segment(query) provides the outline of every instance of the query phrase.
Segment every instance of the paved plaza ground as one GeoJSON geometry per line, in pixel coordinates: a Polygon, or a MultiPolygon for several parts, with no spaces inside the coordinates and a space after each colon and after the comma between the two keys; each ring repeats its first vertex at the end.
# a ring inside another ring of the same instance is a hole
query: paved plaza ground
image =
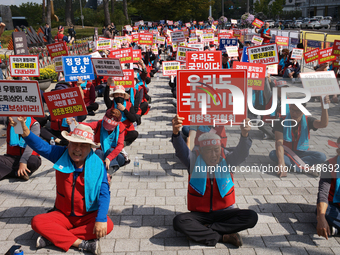
{"type": "MultiPolygon", "coordinates": [[[[258,224],[254,228],[241,232],[244,243],[242,248],[237,249],[229,245],[220,243],[213,247],[207,247],[191,241],[173,230],[172,221],[175,215],[187,211],[187,173],[183,166],[175,156],[173,147],[170,141],[172,132],[171,120],[175,114],[167,76],[153,79],[149,86],[152,99],[152,108],[148,115],[142,118],[142,124],[137,127],[139,138],[130,146],[125,148],[133,162],[136,155],[140,160],[140,176],[132,175],[133,163],[122,168],[114,175],[111,187],[111,199],[109,215],[115,225],[113,231],[105,238],[100,241],[102,254],[176,255],[243,254],[247,255],[256,254],[264,255],[287,254],[340,254],[340,237],[332,237],[328,241],[317,236],[315,215],[318,179],[304,174],[289,173],[287,178],[281,179],[272,173],[245,174],[235,173],[236,203],[239,208],[247,208],[255,210],[259,216],[258,224]]],[[[45,212],[53,207],[55,196],[55,174],[51,163],[43,158],[41,168],[26,182],[10,179],[0,180],[0,254],[4,254],[14,244],[22,245],[25,254],[60,254],[65,252],[52,246],[36,251],[35,242],[38,235],[31,229],[30,222],[34,215],[45,212]]],[[[340,135],[339,104],[331,104],[329,124],[327,128],[312,132],[310,142],[312,149],[324,152],[328,158],[335,156],[335,149],[327,145],[328,139],[336,140],[340,135]]],[[[243,165],[251,165],[272,164],[268,156],[269,152],[274,149],[274,140],[262,140],[262,133],[254,128],[250,133],[253,142],[249,156],[243,165]]],[[[228,146],[235,146],[238,142],[240,134],[239,128],[227,128],[228,146]]],[[[89,116],[86,121],[97,120],[103,117],[106,108],[102,98],[98,98],[99,110],[95,117],[89,116]]],[[[314,117],[320,117],[320,102],[308,104],[307,108],[311,111],[314,117]]],[[[71,248],[67,254],[82,254],[78,251],[71,248]]],[[[0,154],[5,154],[6,144],[0,148],[0,154]]]]}

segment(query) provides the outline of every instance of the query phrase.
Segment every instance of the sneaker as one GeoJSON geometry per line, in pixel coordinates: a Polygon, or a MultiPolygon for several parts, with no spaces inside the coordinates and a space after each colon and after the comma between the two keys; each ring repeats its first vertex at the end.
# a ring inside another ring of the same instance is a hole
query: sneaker
{"type": "Polygon", "coordinates": [[[265,133],[263,133],[263,137],[262,138],[263,140],[267,140],[268,138],[267,134],[265,133]]]}
{"type": "Polygon", "coordinates": [[[223,235],[223,243],[228,243],[232,244],[237,247],[239,247],[243,245],[242,239],[240,235],[237,233],[233,233],[235,234],[227,234],[223,235]]]}
{"type": "Polygon", "coordinates": [[[94,111],[90,111],[89,113],[88,111],[88,115],[91,116],[95,116],[96,115],[94,111]]]}
{"type": "Polygon", "coordinates": [[[79,250],[83,251],[87,251],[97,255],[101,253],[100,248],[99,241],[100,240],[97,239],[88,241],[87,240],[83,240],[79,246],[79,250]]]}
{"type": "Polygon", "coordinates": [[[338,235],[338,229],[333,226],[331,228],[331,235],[334,236],[338,235]]]}
{"type": "Polygon", "coordinates": [[[128,156],[128,154],[125,150],[124,147],[121,151],[121,153],[124,157],[126,162],[127,161],[130,160],[128,156]]]}
{"type": "Polygon", "coordinates": [[[38,249],[43,248],[47,246],[52,245],[52,242],[42,236],[39,236],[36,241],[36,248],[38,249]]]}

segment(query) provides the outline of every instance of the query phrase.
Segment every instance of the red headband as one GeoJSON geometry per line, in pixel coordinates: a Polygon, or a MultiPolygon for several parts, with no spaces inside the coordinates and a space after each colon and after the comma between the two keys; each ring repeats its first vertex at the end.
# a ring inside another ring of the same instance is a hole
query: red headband
{"type": "Polygon", "coordinates": [[[89,139],[93,141],[93,134],[83,130],[76,128],[75,127],[74,131],[69,133],[69,137],[70,136],[73,134],[78,135],[76,136],[80,136],[85,139],[89,139]]]}
{"type": "Polygon", "coordinates": [[[217,145],[221,145],[221,140],[219,139],[210,139],[208,140],[204,140],[199,142],[200,147],[210,146],[217,145]]]}

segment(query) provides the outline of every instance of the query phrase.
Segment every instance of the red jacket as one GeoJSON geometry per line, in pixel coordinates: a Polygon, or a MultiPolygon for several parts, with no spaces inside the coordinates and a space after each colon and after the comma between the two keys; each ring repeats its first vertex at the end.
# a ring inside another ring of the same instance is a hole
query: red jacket
{"type": "MultiPolygon", "coordinates": [[[[7,140],[6,138],[7,145],[7,149],[6,154],[13,156],[21,156],[23,153],[25,149],[26,148],[22,148],[19,146],[10,146],[10,130],[11,126],[9,124],[7,127],[7,140]]],[[[31,123],[29,129],[31,129],[32,125],[36,122],[37,122],[32,116],[31,118],[31,123]]],[[[40,155],[34,151],[33,150],[32,155],[40,155]]]]}
{"type": "Polygon", "coordinates": [[[50,127],[52,130],[59,131],[68,131],[68,127],[63,127],[62,124],[62,120],[64,119],[57,119],[55,120],[51,120],[50,127]]]}
{"type": "MultiPolygon", "coordinates": [[[[124,131],[125,127],[120,122],[119,129],[119,135],[116,148],[110,153],[107,157],[110,161],[117,157],[118,155],[124,147],[124,131]]],[[[89,123],[81,123],[92,128],[94,132],[94,140],[96,143],[100,143],[100,133],[102,122],[102,120],[98,120],[100,121],[96,121],[89,123]]],[[[111,134],[112,131],[108,133],[111,134]]]]}
{"type": "MultiPolygon", "coordinates": [[[[120,122],[124,125],[121,126],[124,126],[124,130],[127,131],[131,131],[135,130],[134,127],[133,123],[129,120],[127,118],[124,122],[120,122]]],[[[133,106],[130,100],[126,100],[125,103],[126,101],[126,110],[129,111],[130,111],[131,107],[133,107],[133,106]]],[[[113,102],[112,107],[114,110],[115,108],[114,103],[113,102]]]]}
{"type": "Polygon", "coordinates": [[[94,103],[96,98],[95,93],[95,88],[92,82],[88,81],[86,86],[87,87],[83,89],[84,95],[84,101],[86,106],[88,106],[94,103]]]}
{"type": "Polygon", "coordinates": [[[56,44],[58,42],[63,42],[63,39],[65,35],[63,34],[58,33],[54,38],[56,44]]]}
{"type": "MultiPolygon", "coordinates": [[[[283,144],[288,147],[292,150],[297,150],[298,141],[299,141],[301,134],[301,120],[298,124],[298,134],[296,138],[293,131],[293,127],[291,130],[292,134],[292,142],[283,141],[283,144]]],[[[306,119],[308,133],[308,137],[310,140],[310,133],[308,125],[307,117],[308,119],[308,117],[304,115],[306,119]]]]}

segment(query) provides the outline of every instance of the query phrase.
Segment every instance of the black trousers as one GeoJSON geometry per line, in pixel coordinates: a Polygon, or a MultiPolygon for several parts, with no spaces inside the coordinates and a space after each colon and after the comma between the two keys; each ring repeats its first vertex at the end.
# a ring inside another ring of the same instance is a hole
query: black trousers
{"type": "Polygon", "coordinates": [[[148,103],[146,102],[144,102],[140,104],[141,114],[142,115],[144,115],[148,108],[148,103]]]}
{"type": "Polygon", "coordinates": [[[258,216],[256,212],[252,210],[235,208],[221,211],[216,211],[207,213],[201,212],[190,212],[177,215],[173,220],[173,224],[174,230],[181,232],[193,240],[210,246],[215,246],[217,242],[222,241],[223,234],[229,234],[238,232],[255,226],[258,220],[258,216]]]}
{"type": "Polygon", "coordinates": [[[98,110],[98,106],[99,107],[98,103],[94,102],[96,103],[93,103],[88,106],[87,107],[87,111],[90,112],[98,110]]]}
{"type": "MultiPolygon", "coordinates": [[[[19,168],[20,160],[21,156],[11,156],[6,154],[0,156],[0,180],[7,176],[8,177],[17,177],[17,172],[19,168]]],[[[40,167],[41,163],[41,159],[40,157],[35,155],[31,155],[28,160],[27,163],[27,168],[32,172],[27,174],[30,175],[33,173],[40,167]]]]}
{"type": "Polygon", "coordinates": [[[128,131],[125,136],[124,141],[131,143],[138,138],[138,132],[135,130],[131,130],[133,131],[128,131]]]}

